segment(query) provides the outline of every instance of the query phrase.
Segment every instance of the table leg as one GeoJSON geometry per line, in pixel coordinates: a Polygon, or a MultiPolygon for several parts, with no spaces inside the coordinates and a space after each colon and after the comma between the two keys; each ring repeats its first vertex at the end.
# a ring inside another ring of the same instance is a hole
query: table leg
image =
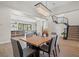
{"type": "Polygon", "coordinates": [[[40,54],[39,56],[40,52],[38,48],[36,50],[36,57],[40,57],[40,54]]]}
{"type": "Polygon", "coordinates": [[[35,56],[37,57],[41,56],[39,55],[40,53],[39,47],[32,46],[32,48],[36,50],[35,56]]]}

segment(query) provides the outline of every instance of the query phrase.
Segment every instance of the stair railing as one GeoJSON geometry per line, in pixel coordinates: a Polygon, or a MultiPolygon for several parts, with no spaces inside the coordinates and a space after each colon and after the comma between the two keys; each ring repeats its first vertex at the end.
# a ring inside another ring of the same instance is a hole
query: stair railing
{"type": "Polygon", "coordinates": [[[67,27],[65,28],[64,29],[64,37],[62,38],[67,39],[68,37],[68,33],[69,25],[68,18],[64,17],[63,16],[63,20],[60,22],[58,22],[59,17],[56,17],[55,15],[51,17],[53,18],[52,19],[55,24],[63,24],[67,27]],[[65,21],[66,21],[66,22],[65,23],[65,21]]]}

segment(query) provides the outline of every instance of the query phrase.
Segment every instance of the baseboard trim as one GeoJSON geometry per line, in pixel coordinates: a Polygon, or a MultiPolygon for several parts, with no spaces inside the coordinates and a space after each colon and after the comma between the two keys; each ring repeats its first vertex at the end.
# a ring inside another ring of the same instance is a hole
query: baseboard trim
{"type": "Polygon", "coordinates": [[[12,42],[10,41],[3,41],[5,42],[0,42],[0,44],[4,44],[12,42]]]}

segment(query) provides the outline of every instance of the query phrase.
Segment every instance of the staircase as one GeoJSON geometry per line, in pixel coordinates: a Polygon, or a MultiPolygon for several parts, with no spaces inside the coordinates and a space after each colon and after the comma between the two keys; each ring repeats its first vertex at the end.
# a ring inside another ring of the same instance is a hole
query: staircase
{"type": "Polygon", "coordinates": [[[69,26],[68,37],[68,39],[77,40],[79,40],[79,26],[69,26]]]}
{"type": "Polygon", "coordinates": [[[55,24],[62,24],[66,26],[66,29],[65,26],[63,32],[64,32],[63,36],[65,37],[62,38],[67,39],[68,39],[68,31],[69,25],[68,18],[64,17],[60,17],[52,16],[52,19],[55,24]]]}

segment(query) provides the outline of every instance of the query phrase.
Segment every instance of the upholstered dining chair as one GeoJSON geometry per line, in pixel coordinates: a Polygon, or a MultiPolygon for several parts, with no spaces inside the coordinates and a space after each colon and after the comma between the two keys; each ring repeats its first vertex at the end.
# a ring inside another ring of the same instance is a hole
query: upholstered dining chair
{"type": "Polygon", "coordinates": [[[23,50],[18,40],[11,39],[12,46],[13,50],[13,55],[16,57],[30,57],[34,56],[34,54],[36,51],[35,50],[30,48],[24,48],[23,50]]]}
{"type": "Polygon", "coordinates": [[[48,53],[48,54],[50,58],[51,53],[53,52],[54,57],[57,55],[56,52],[57,54],[56,49],[56,48],[57,36],[58,38],[57,34],[56,36],[52,37],[50,41],[49,45],[44,45],[40,46],[40,50],[44,52],[48,53]]]}

